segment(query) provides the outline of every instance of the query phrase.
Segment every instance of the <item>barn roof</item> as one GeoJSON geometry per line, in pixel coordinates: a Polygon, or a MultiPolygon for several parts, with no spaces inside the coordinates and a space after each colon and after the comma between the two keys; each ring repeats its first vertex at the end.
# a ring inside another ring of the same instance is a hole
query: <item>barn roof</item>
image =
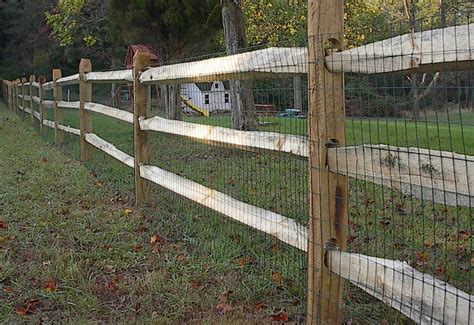
{"type": "Polygon", "coordinates": [[[133,68],[133,58],[136,52],[140,50],[141,51],[147,52],[150,54],[150,58],[152,63],[157,63],[159,62],[159,58],[157,54],[153,49],[151,46],[140,44],[133,44],[135,45],[131,45],[128,47],[127,54],[125,60],[125,66],[128,68],[133,68]]]}

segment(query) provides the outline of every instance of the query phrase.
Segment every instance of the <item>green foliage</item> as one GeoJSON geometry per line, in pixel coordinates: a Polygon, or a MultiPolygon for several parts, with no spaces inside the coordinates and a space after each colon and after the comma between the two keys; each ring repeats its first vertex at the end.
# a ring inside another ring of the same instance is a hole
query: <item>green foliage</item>
{"type": "Polygon", "coordinates": [[[181,58],[185,56],[192,56],[205,53],[216,49],[215,35],[222,29],[218,0],[172,0],[110,0],[109,14],[111,36],[115,44],[123,48],[130,44],[149,44],[158,50],[164,60],[181,58]]]}
{"type": "Polygon", "coordinates": [[[68,46],[73,44],[75,35],[78,29],[77,17],[81,12],[85,4],[85,0],[58,0],[57,10],[53,12],[45,12],[47,22],[52,29],[51,35],[57,39],[61,46],[68,46]]]}
{"type": "Polygon", "coordinates": [[[307,27],[307,0],[274,1],[252,0],[243,0],[242,6],[247,19],[247,39],[250,45],[255,45],[264,44],[272,46],[278,45],[281,46],[301,46],[306,43],[307,27]]]}

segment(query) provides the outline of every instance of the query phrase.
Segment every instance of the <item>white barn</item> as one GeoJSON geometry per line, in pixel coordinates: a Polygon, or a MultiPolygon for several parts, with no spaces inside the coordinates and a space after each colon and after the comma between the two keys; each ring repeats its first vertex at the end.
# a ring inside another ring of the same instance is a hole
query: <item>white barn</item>
{"type": "Polygon", "coordinates": [[[231,110],[229,85],[229,81],[216,81],[214,82],[183,84],[181,86],[181,92],[183,108],[186,111],[197,111],[201,113],[200,110],[206,110],[209,112],[223,112],[231,110]]]}

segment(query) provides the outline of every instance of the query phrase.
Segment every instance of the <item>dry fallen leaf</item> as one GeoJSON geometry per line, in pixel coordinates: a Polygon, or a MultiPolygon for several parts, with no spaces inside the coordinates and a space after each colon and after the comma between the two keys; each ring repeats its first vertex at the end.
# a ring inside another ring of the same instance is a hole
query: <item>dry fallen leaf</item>
{"type": "Polygon", "coordinates": [[[143,248],[144,247],[140,244],[138,244],[134,246],[133,249],[134,252],[140,252],[143,248]]]}
{"type": "Polygon", "coordinates": [[[287,313],[283,311],[280,311],[278,314],[272,315],[272,317],[274,321],[287,322],[289,321],[289,317],[287,313]]]}
{"type": "Polygon", "coordinates": [[[8,225],[4,221],[0,220],[0,229],[8,229],[8,225]]]}
{"type": "Polygon", "coordinates": [[[13,292],[13,288],[8,286],[4,286],[6,287],[3,287],[3,291],[9,293],[13,292]]]}
{"type": "Polygon", "coordinates": [[[47,292],[55,292],[57,289],[57,285],[56,281],[51,279],[46,282],[44,286],[44,290],[47,292]]]}
{"type": "Polygon", "coordinates": [[[125,215],[129,215],[134,212],[133,211],[131,208],[125,208],[123,211],[125,215]]]}
{"type": "Polygon", "coordinates": [[[118,286],[117,286],[116,282],[112,281],[110,281],[106,283],[106,287],[111,290],[114,291],[118,290],[118,286]]]}
{"type": "Polygon", "coordinates": [[[198,289],[200,286],[199,282],[195,281],[190,281],[188,284],[189,287],[193,289],[198,289]]]}
{"type": "Polygon", "coordinates": [[[229,304],[223,303],[219,303],[216,307],[216,311],[220,313],[220,314],[224,314],[230,311],[232,308],[229,304]]]}
{"type": "Polygon", "coordinates": [[[280,273],[278,272],[273,272],[272,275],[271,279],[274,284],[277,285],[281,285],[282,281],[282,277],[280,273]]]}
{"type": "Polygon", "coordinates": [[[259,302],[255,304],[255,307],[256,311],[260,311],[266,307],[265,304],[261,303],[263,302],[259,302]]]}
{"type": "Polygon", "coordinates": [[[416,255],[416,265],[420,267],[423,267],[428,265],[428,257],[429,257],[427,252],[417,252],[416,255]]]}
{"type": "Polygon", "coordinates": [[[238,259],[238,263],[240,266],[244,266],[252,263],[252,258],[249,256],[245,256],[243,257],[242,257],[238,259]]]}
{"type": "Polygon", "coordinates": [[[150,244],[153,245],[159,244],[157,243],[163,244],[165,243],[165,239],[162,237],[157,235],[153,235],[150,240],[150,244]]]}
{"type": "Polygon", "coordinates": [[[30,299],[22,306],[16,308],[16,312],[17,314],[22,316],[30,314],[35,312],[39,304],[39,300],[37,299],[30,299]]]}

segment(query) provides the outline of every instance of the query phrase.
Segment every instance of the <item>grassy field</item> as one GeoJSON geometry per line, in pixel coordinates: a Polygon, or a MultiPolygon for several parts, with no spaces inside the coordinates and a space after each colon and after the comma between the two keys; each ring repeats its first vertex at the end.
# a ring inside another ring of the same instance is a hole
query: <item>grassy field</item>
{"type": "MultiPolygon", "coordinates": [[[[270,238],[241,226],[159,188],[154,186],[151,206],[137,213],[142,217],[140,224],[147,229],[140,245],[147,246],[147,240],[155,232],[184,249],[174,257],[164,257],[169,265],[176,267],[166,273],[167,288],[160,288],[154,293],[161,297],[165,291],[167,304],[160,316],[166,321],[179,322],[190,320],[189,314],[198,311],[207,320],[220,322],[233,318],[261,321],[283,309],[293,321],[301,319],[305,312],[305,254],[279,244],[270,238]],[[221,292],[232,291],[231,298],[232,313],[215,312],[221,292]],[[176,286],[187,289],[185,295],[172,289],[176,286]],[[182,254],[189,263],[180,263],[179,258],[182,254]],[[189,287],[199,289],[196,296],[189,287]]],[[[422,271],[436,275],[466,291],[472,292],[471,231],[472,210],[465,208],[450,208],[432,205],[365,182],[351,181],[350,194],[350,250],[364,254],[404,260],[422,271]]],[[[273,156],[243,152],[230,148],[220,148],[170,135],[150,134],[152,163],[166,169],[255,205],[266,208],[297,220],[303,224],[307,223],[307,162],[282,156],[273,156]]],[[[403,146],[413,146],[474,154],[474,131],[472,125],[466,125],[426,122],[415,123],[402,120],[354,120],[347,121],[346,142],[351,144],[370,143],[382,143],[403,146]]],[[[131,170],[96,150],[93,161],[86,164],[86,168],[101,185],[94,193],[113,192],[129,206],[133,198],[133,175],[131,170]]],[[[384,319],[392,323],[407,322],[400,315],[349,284],[346,296],[346,318],[354,323],[364,323],[376,319],[384,319]]],[[[94,119],[94,132],[132,155],[133,135],[131,126],[95,114],[94,119]]],[[[280,118],[268,118],[260,130],[299,134],[306,134],[306,120],[280,118]]],[[[189,122],[228,126],[228,117],[214,117],[210,118],[186,117],[189,122]]],[[[72,160],[78,157],[77,139],[67,135],[67,144],[60,148],[72,160]]],[[[66,124],[78,127],[77,112],[67,111],[66,124]]],[[[52,134],[49,130],[43,138],[47,142],[52,142],[52,134]]],[[[130,317],[123,309],[120,317],[130,317]]]]}

